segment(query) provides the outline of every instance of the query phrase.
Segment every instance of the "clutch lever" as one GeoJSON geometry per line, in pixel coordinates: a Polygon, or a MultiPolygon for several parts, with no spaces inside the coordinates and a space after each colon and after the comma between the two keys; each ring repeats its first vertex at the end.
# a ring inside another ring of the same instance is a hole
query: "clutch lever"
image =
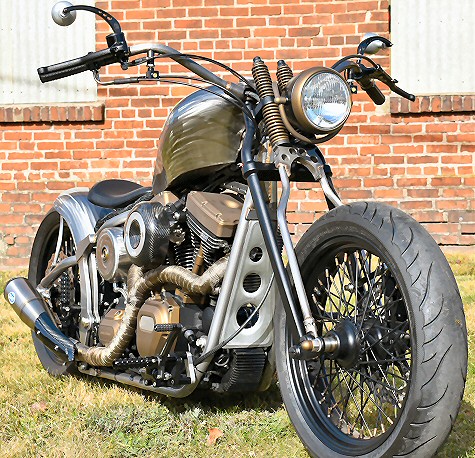
{"type": "Polygon", "coordinates": [[[402,89],[395,84],[399,82],[397,80],[392,78],[380,65],[378,65],[375,73],[373,76],[373,78],[377,79],[384,84],[388,86],[391,91],[411,101],[411,102],[415,101],[415,95],[407,92],[402,89]]]}

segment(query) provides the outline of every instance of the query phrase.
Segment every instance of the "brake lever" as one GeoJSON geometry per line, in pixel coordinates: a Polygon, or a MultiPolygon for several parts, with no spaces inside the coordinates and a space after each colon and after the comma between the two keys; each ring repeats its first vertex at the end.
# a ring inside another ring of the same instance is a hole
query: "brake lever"
{"type": "Polygon", "coordinates": [[[379,65],[375,73],[377,74],[372,77],[377,79],[387,86],[393,92],[411,101],[411,102],[415,101],[415,95],[407,92],[397,86],[398,80],[394,79],[379,65]]]}

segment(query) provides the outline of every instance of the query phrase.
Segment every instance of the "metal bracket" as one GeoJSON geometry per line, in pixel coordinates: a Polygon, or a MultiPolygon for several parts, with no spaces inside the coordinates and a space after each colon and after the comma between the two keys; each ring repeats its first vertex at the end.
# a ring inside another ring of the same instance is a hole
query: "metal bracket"
{"type": "Polygon", "coordinates": [[[291,167],[294,162],[297,162],[307,168],[317,183],[324,175],[324,165],[316,155],[309,155],[307,149],[291,146],[286,146],[280,145],[275,148],[273,153],[274,157],[274,163],[277,168],[280,166],[284,166],[288,176],[290,175],[291,167]]]}
{"type": "Polygon", "coordinates": [[[191,353],[186,351],[186,355],[185,366],[187,376],[191,379],[190,384],[192,385],[196,383],[196,372],[193,363],[193,357],[191,353]]]}

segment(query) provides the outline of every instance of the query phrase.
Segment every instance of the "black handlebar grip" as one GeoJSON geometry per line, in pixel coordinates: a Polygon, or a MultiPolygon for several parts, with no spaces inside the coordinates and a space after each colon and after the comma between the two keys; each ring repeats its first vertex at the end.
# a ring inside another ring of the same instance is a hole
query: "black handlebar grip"
{"type": "Polygon", "coordinates": [[[38,74],[40,79],[43,83],[63,78],[89,70],[99,69],[102,66],[114,63],[120,61],[120,56],[113,52],[111,48],[107,48],[96,52],[91,52],[84,56],[60,63],[38,68],[38,74]]]}
{"type": "Polygon", "coordinates": [[[368,95],[376,105],[382,105],[385,101],[385,96],[372,80],[369,84],[365,85],[361,85],[362,89],[364,89],[368,95]]]}
{"type": "Polygon", "coordinates": [[[89,64],[83,64],[76,66],[67,68],[60,70],[51,70],[47,67],[38,68],[38,74],[40,79],[42,83],[48,82],[60,79],[89,70],[89,64]]]}

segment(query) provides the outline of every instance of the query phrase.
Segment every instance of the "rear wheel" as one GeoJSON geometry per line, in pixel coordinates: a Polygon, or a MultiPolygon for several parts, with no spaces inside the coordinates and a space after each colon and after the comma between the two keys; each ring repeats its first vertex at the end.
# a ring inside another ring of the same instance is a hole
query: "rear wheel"
{"type": "MultiPolygon", "coordinates": [[[[57,212],[51,211],[45,218],[39,228],[34,241],[30,258],[28,278],[33,285],[37,286],[46,274],[61,260],[75,253],[75,245],[70,230],[66,223],[57,212]]],[[[78,339],[78,324],[80,296],[79,277],[77,265],[66,271],[54,282],[49,291],[50,297],[48,304],[58,327],[66,336],[78,339]]],[[[32,333],[35,349],[43,366],[51,375],[60,376],[77,372],[75,362],[66,363],[47,347],[32,333]]]]}
{"type": "Polygon", "coordinates": [[[436,243],[418,223],[403,212],[385,205],[363,202],[336,208],[317,221],[301,239],[296,250],[310,304],[321,334],[337,334],[340,343],[339,350],[306,361],[289,358],[289,347],[297,343],[297,337],[290,334],[283,309],[279,307],[276,314],[277,369],[282,396],[292,422],[311,455],[320,457],[337,456],[433,456],[449,433],[459,408],[463,392],[467,366],[467,338],[462,304],[455,280],[448,264],[436,243]]]}

